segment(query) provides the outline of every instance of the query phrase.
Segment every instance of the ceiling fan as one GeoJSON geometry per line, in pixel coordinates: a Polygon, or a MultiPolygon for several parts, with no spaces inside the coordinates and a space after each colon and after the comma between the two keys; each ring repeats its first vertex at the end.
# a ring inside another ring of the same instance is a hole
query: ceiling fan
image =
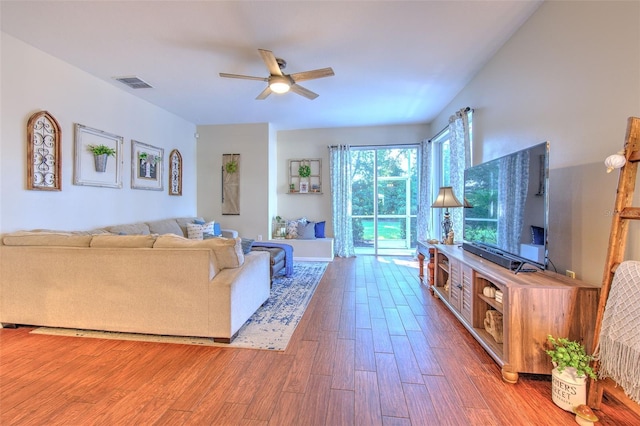
{"type": "Polygon", "coordinates": [[[268,86],[255,98],[258,100],[263,100],[272,93],[284,93],[291,91],[312,100],[318,97],[319,95],[299,85],[298,82],[326,77],[333,76],[334,72],[331,67],[290,74],[285,74],[281,71],[286,67],[286,61],[275,57],[271,51],[262,49],[258,49],[261,56],[270,73],[270,77],[258,77],[235,74],[223,73],[219,73],[220,77],[241,79],[256,80],[268,82],[268,86]]]}

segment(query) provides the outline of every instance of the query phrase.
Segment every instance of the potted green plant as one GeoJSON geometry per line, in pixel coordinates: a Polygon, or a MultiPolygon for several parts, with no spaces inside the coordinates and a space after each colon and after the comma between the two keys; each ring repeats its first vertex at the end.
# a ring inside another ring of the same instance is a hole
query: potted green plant
{"type": "Polygon", "coordinates": [[[116,152],[115,149],[103,144],[98,145],[88,145],[88,149],[94,156],[94,160],[95,168],[97,172],[105,172],[106,168],[107,160],[109,156],[115,156],[116,152]]]}
{"type": "Polygon", "coordinates": [[[147,162],[151,164],[156,164],[161,161],[161,156],[151,155],[146,152],[140,152],[138,156],[140,160],[147,162]]]}
{"type": "Polygon", "coordinates": [[[151,178],[155,178],[155,174],[156,172],[152,170],[162,159],[162,157],[142,151],[138,153],[139,164],[140,170],[140,177],[151,178]]]}
{"type": "Polygon", "coordinates": [[[547,335],[547,341],[550,348],[544,351],[549,355],[554,366],[552,373],[552,399],[555,404],[567,411],[573,412],[574,408],[586,402],[586,378],[598,379],[590,364],[594,357],[587,354],[583,344],[564,338],[555,338],[551,335],[547,335]]]}

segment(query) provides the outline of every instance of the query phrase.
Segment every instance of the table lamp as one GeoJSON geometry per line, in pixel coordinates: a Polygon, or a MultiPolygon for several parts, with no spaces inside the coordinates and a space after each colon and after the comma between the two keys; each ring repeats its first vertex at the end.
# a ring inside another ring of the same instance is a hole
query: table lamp
{"type": "MultiPolygon", "coordinates": [[[[449,208],[459,207],[463,207],[463,205],[455,195],[451,186],[444,187],[440,187],[438,195],[431,207],[434,208],[445,208],[444,218],[442,222],[443,232],[443,242],[446,242],[449,238],[449,234],[452,230],[452,222],[450,218],[449,208]]],[[[450,244],[454,244],[452,240],[450,244]]]]}

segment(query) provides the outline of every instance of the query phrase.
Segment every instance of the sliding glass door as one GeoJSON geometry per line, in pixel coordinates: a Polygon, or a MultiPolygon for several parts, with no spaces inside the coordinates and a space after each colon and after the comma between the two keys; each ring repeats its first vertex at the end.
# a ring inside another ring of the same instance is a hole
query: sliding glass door
{"type": "Polygon", "coordinates": [[[383,147],[352,148],[352,204],[354,245],[356,254],[395,255],[411,255],[415,252],[416,240],[416,224],[418,188],[417,146],[387,146],[383,147]]]}

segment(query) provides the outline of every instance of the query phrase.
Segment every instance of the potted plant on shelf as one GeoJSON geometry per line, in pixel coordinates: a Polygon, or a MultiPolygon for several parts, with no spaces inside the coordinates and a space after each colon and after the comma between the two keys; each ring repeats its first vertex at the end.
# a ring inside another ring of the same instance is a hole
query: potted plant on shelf
{"type": "Polygon", "coordinates": [[[544,351],[549,355],[554,366],[552,373],[552,399],[555,404],[566,411],[573,412],[575,407],[585,404],[586,400],[586,380],[587,376],[597,380],[597,378],[590,364],[594,357],[587,354],[584,347],[581,343],[564,338],[555,338],[551,335],[547,335],[547,341],[551,348],[544,351]]]}
{"type": "Polygon", "coordinates": [[[88,150],[94,154],[94,160],[95,168],[97,172],[105,172],[106,168],[107,160],[109,156],[113,156],[117,153],[115,149],[103,144],[98,145],[88,145],[88,150]]]}

